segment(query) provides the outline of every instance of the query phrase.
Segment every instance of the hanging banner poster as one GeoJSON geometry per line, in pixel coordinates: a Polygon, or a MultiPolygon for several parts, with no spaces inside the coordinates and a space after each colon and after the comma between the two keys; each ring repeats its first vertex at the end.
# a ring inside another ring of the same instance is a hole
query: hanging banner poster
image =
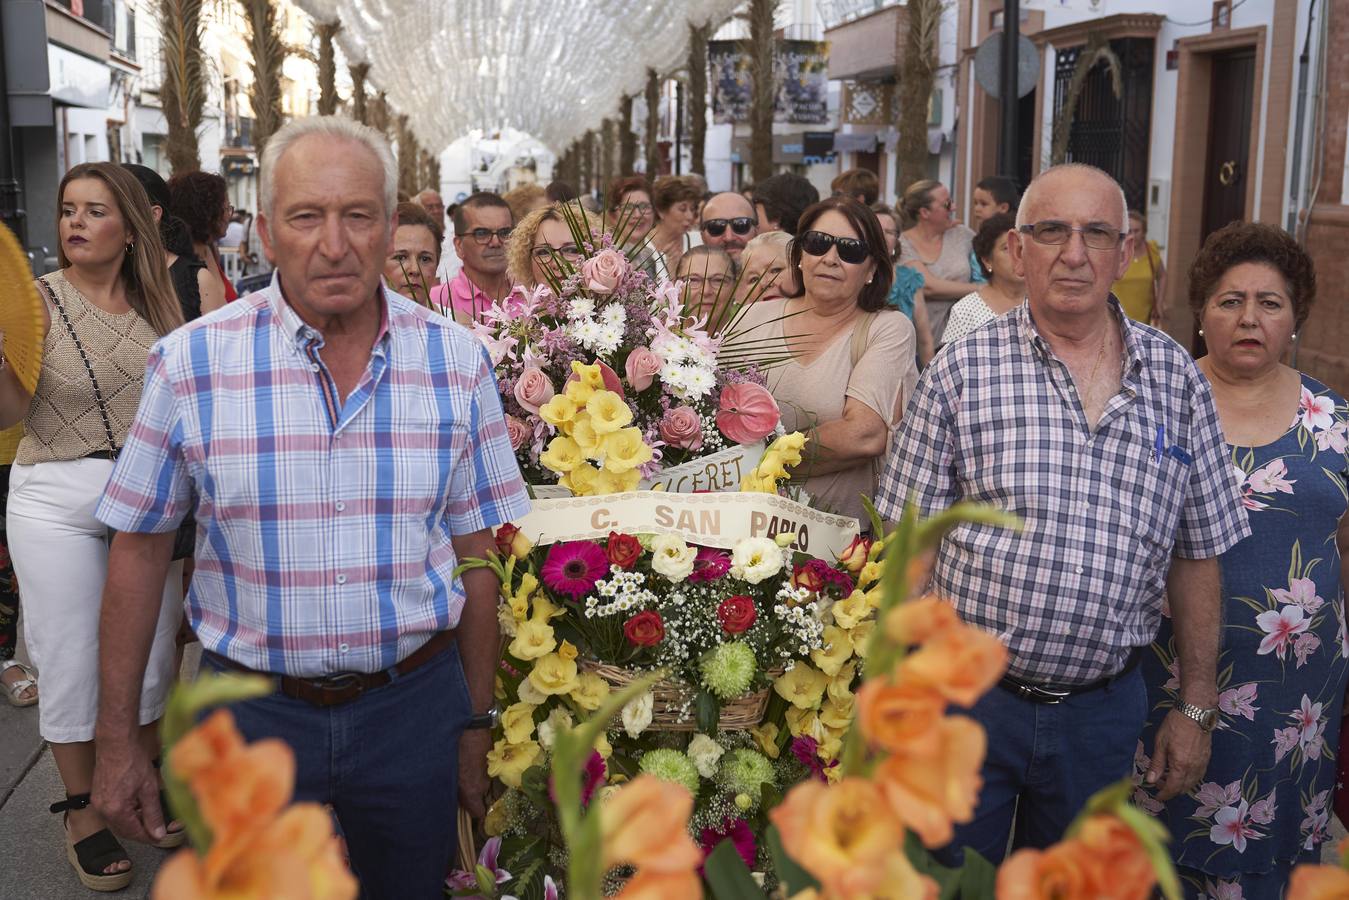
{"type": "Polygon", "coordinates": [[[541,544],[606,538],[612,530],[630,534],[676,534],[690,544],[731,550],[741,539],[752,537],[774,538],[784,532],[796,535],[791,548],[828,561],[841,554],[861,531],[855,518],[821,512],[776,494],[742,492],[679,494],[651,491],[639,491],[619,494],[534,500],[532,511],[514,523],[528,539],[541,544]]]}
{"type": "MultiPolygon", "coordinates": [[[[792,40],[778,40],[775,48],[774,75],[776,85],[774,122],[804,124],[824,124],[828,122],[828,42],[792,40]]],[[[753,96],[753,82],[749,60],[742,41],[711,41],[708,46],[709,74],[714,122],[721,124],[747,121],[753,96]]]]}

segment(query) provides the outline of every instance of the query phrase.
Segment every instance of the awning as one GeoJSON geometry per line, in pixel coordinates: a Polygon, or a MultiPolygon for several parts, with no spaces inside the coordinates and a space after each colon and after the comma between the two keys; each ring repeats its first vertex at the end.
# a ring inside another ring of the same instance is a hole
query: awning
{"type": "Polygon", "coordinates": [[[841,132],[834,135],[834,150],[839,153],[871,153],[877,150],[877,134],[873,132],[859,133],[845,133],[841,132]]]}

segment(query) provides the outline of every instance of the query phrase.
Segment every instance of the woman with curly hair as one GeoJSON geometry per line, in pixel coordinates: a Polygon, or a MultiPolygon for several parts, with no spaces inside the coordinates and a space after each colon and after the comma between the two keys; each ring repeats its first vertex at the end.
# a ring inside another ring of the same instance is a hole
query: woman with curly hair
{"type": "Polygon", "coordinates": [[[190,233],[194,254],[206,263],[208,269],[219,283],[218,290],[213,284],[202,296],[203,309],[212,309],[238,298],[234,287],[224,275],[215,243],[224,235],[233,211],[228,199],[225,179],[217,174],[195,171],[173,176],[168,183],[172,213],[185,223],[190,233]]]}
{"type": "MultiPolygon", "coordinates": [[[[1236,222],[1209,236],[1190,272],[1188,298],[1208,350],[1197,363],[1209,382],[1251,527],[1250,535],[1219,557],[1224,608],[1213,612],[1215,628],[1221,623],[1217,718],[1200,725],[1213,728],[1211,760],[1197,787],[1164,803],[1140,789],[1134,800],[1167,823],[1187,896],[1240,896],[1250,900],[1281,898],[1295,864],[1320,859],[1337,779],[1337,752],[1349,665],[1343,600],[1349,544],[1345,475],[1349,460],[1349,410],[1344,399],[1320,382],[1282,363],[1315,300],[1316,282],[1311,259],[1292,237],[1275,226],[1236,222]]],[[[1138,749],[1137,769],[1147,771],[1158,724],[1180,702],[1174,630],[1165,609],[1162,627],[1143,664],[1151,715],[1138,749]]],[[[1180,490],[1190,470],[1187,452],[1159,428],[1149,452],[1156,461],[1155,491],[1180,490]]]]}
{"type": "Polygon", "coordinates": [[[597,240],[604,227],[601,217],[583,209],[576,200],[564,205],[555,203],[529,213],[516,225],[506,247],[508,275],[518,287],[529,289],[557,281],[574,271],[584,254],[573,236],[570,223],[581,223],[597,240]]]}

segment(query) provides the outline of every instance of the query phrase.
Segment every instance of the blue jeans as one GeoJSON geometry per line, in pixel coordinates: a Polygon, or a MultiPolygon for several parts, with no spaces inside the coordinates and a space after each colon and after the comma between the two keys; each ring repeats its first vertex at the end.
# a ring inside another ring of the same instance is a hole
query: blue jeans
{"type": "Polygon", "coordinates": [[[987,755],[982,769],[983,787],[973,820],[956,828],[952,842],[934,854],[943,865],[961,866],[966,846],[974,849],[996,866],[1004,857],[1011,837],[1014,847],[1044,848],[1058,841],[1091,795],[1130,773],[1146,714],[1147,695],[1140,669],[1136,668],[1105,687],[1070,698],[1054,706],[1025,700],[994,686],[968,713],[985,727],[988,738],[987,755]]]}
{"type": "MultiPolygon", "coordinates": [[[[453,646],[404,677],[393,673],[395,681],[346,704],[322,708],[277,693],[230,707],[246,740],[280,737],[296,752],[296,800],[331,804],[346,840],[352,867],[362,886],[362,897],[375,900],[439,900],[456,838],[458,743],[471,714],[471,703],[457,647],[453,646]]],[[[207,654],[202,663],[217,671],[224,669],[207,654]]]]}

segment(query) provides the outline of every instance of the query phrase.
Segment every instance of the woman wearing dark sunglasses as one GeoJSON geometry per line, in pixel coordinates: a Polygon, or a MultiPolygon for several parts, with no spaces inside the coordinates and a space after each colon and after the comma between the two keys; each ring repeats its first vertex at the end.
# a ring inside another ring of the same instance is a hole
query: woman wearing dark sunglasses
{"type": "Polygon", "coordinates": [[[832,197],[810,207],[803,213],[787,261],[800,275],[796,292],[785,300],[752,304],[734,326],[733,342],[752,345],[756,354],[786,359],[768,371],[768,384],[782,411],[784,428],[809,432],[806,461],[796,470],[804,479],[802,485],[817,507],[865,520],[861,496],[872,497],[890,436],[917,381],[914,328],[907,317],[885,305],[894,271],[876,214],[849,197],[832,197]]]}

